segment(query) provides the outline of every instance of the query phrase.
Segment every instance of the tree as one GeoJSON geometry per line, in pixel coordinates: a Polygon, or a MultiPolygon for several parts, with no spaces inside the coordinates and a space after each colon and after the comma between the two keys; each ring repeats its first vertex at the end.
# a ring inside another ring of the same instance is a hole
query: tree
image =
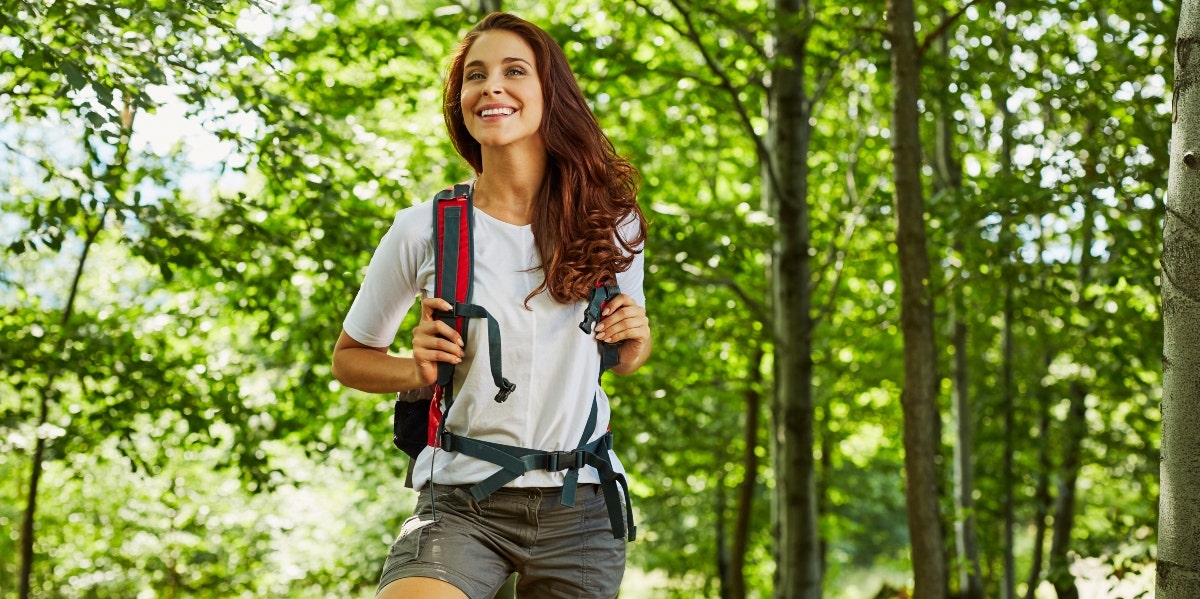
{"type": "Polygon", "coordinates": [[[1170,177],[1167,193],[1162,256],[1162,297],[1164,326],[1160,510],[1156,594],[1159,599],[1194,597],[1200,589],[1200,509],[1194,499],[1200,496],[1200,472],[1195,467],[1200,456],[1200,376],[1200,266],[1200,102],[1200,1],[1186,0],[1182,3],[1176,44],[1170,177]]]}
{"type": "Polygon", "coordinates": [[[937,399],[939,386],[934,336],[929,257],[926,245],[925,214],[921,176],[921,148],[918,109],[920,90],[920,60],[914,30],[915,16],[913,0],[888,0],[889,40],[891,44],[893,100],[893,173],[895,184],[896,244],[898,249],[902,296],[901,315],[905,346],[904,356],[905,370],[904,387],[901,396],[904,412],[904,437],[907,509],[915,581],[914,596],[933,599],[948,596],[946,562],[939,501],[940,476],[936,465],[940,444],[940,418],[937,399]]]}
{"type": "MultiPolygon", "coordinates": [[[[224,19],[241,4],[197,2],[194,6],[157,11],[147,5],[72,7],[67,3],[7,3],[0,19],[0,32],[15,43],[16,53],[4,53],[5,75],[0,91],[3,109],[18,122],[43,122],[47,129],[62,128],[78,139],[78,151],[66,151],[67,156],[82,156],[78,163],[62,158],[64,141],[58,139],[39,156],[29,154],[34,149],[6,147],[13,155],[44,174],[44,186],[23,191],[34,200],[20,207],[30,222],[29,230],[7,248],[14,254],[49,249],[75,263],[68,287],[56,290],[62,299],[57,318],[47,320],[50,342],[37,348],[32,357],[35,367],[20,377],[30,379],[37,390],[33,422],[34,437],[28,488],[21,524],[19,597],[28,598],[32,590],[37,510],[44,465],[51,448],[46,429],[71,420],[56,413],[61,401],[105,374],[71,366],[74,349],[105,337],[88,335],[91,318],[79,301],[82,278],[93,273],[89,257],[102,237],[137,219],[151,234],[125,238],[133,252],[158,265],[168,279],[174,264],[203,260],[202,252],[181,257],[179,248],[188,242],[177,243],[159,226],[183,225],[187,219],[143,196],[138,186],[155,180],[156,167],[133,157],[129,141],[137,114],[154,103],[146,91],[149,86],[172,81],[185,87],[204,78],[174,67],[181,62],[199,65],[212,57],[206,49],[196,50],[192,42],[206,33],[224,38],[216,54],[223,57],[238,52],[228,41],[231,28],[224,19]],[[68,258],[74,241],[82,245],[77,257],[68,258]],[[49,197],[36,197],[44,189],[49,197]]],[[[119,430],[129,414],[113,412],[107,423],[119,430]]]]}
{"type": "Polygon", "coordinates": [[[810,102],[806,89],[806,31],[811,8],[806,0],[781,0],[775,4],[777,49],[769,99],[770,129],[767,155],[761,156],[766,204],[778,228],[771,259],[775,385],[773,408],[773,452],[776,475],[777,554],[776,599],[811,599],[821,597],[823,561],[818,540],[818,497],[815,483],[811,284],[808,178],[808,157],[811,128],[809,124],[810,102]]]}

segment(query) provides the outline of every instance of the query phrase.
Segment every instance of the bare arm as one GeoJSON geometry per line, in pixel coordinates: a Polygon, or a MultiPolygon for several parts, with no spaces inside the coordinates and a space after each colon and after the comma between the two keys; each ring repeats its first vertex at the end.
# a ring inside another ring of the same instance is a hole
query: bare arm
{"type": "Polygon", "coordinates": [[[442,299],[423,299],[421,320],[413,332],[413,357],[401,357],[388,354],[387,348],[367,346],[353,339],[343,329],[334,348],[332,373],[337,380],[346,386],[370,393],[391,393],[416,389],[432,383],[436,380],[438,361],[460,363],[463,355],[462,339],[452,327],[431,317],[435,309],[449,310],[451,306],[442,299]]]}

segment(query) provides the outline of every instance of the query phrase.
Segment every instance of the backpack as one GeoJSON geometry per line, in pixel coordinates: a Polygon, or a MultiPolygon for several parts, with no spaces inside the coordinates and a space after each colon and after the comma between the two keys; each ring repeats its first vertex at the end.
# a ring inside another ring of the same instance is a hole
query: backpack
{"type": "MultiPolygon", "coordinates": [[[[500,470],[468,489],[477,500],[482,500],[509,482],[533,470],[568,471],[564,480],[561,503],[566,506],[574,506],[579,467],[593,466],[599,474],[614,536],[632,541],[636,536],[626,478],[612,467],[607,455],[612,448],[611,430],[595,441],[588,441],[595,431],[598,407],[594,398],[582,438],[574,451],[544,451],[505,445],[460,436],[445,430],[445,416],[453,406],[453,364],[441,362],[435,383],[422,389],[399,393],[395,403],[393,443],[410,457],[410,467],[427,445],[494,463],[500,470]]],[[[454,306],[451,311],[438,311],[434,316],[452,326],[466,340],[468,322],[473,319],[486,319],[491,374],[498,391],[493,400],[503,403],[516,387],[502,375],[500,330],[497,321],[481,306],[471,303],[473,283],[473,185],[462,183],[440,191],[433,200],[435,267],[435,295],[454,306]]],[[[614,279],[598,282],[591,294],[579,328],[587,335],[599,321],[606,302],[621,293],[614,279]]],[[[597,341],[602,374],[619,362],[619,345],[597,341]]]]}

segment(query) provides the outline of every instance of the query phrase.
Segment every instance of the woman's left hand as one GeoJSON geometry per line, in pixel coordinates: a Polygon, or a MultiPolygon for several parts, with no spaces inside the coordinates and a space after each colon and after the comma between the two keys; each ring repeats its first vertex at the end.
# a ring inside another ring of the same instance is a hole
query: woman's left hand
{"type": "Polygon", "coordinates": [[[622,293],[609,300],[603,310],[601,319],[594,329],[597,340],[609,343],[623,342],[620,349],[620,363],[611,370],[620,374],[628,374],[637,370],[649,357],[651,346],[651,335],[648,318],[644,308],[636,304],[632,297],[622,293]]]}

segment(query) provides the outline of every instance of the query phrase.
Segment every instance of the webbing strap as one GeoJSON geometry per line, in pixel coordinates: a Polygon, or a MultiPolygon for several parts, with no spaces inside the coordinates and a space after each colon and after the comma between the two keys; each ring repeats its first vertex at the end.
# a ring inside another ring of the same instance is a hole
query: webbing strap
{"type": "Polygon", "coordinates": [[[443,450],[458,451],[475,458],[485,460],[502,468],[471,488],[472,493],[479,501],[487,497],[506,484],[532,470],[558,471],[564,469],[570,469],[563,485],[562,504],[573,508],[577,481],[577,470],[584,465],[584,452],[589,451],[595,452],[608,435],[590,443],[586,441],[595,430],[598,408],[594,400],[578,449],[573,452],[550,452],[506,445],[462,437],[448,433],[443,436],[443,450]],[[447,434],[451,443],[449,448],[445,443],[447,434]]]}
{"type": "MultiPolygon", "coordinates": [[[[569,470],[564,479],[561,504],[570,507],[574,507],[578,476],[578,466],[576,468],[569,470]]],[[[581,448],[585,447],[591,437],[595,431],[598,418],[598,399],[594,396],[588,419],[585,425],[584,430],[577,445],[581,448]]],[[[601,439],[607,439],[611,440],[611,434],[607,434],[601,439]]],[[[608,446],[611,450],[611,441],[608,446]]],[[[604,452],[606,456],[608,452],[604,452]]]]}
{"type": "MultiPolygon", "coordinates": [[[[584,333],[591,334],[594,327],[603,317],[603,309],[607,302],[621,293],[619,287],[614,279],[608,279],[598,284],[591,292],[588,305],[585,309],[583,319],[579,326],[584,333]]],[[[619,364],[619,353],[620,343],[599,342],[599,349],[601,360],[601,377],[605,371],[619,364]]]]}
{"type": "MultiPolygon", "coordinates": [[[[464,255],[460,250],[460,245],[464,240],[461,234],[464,207],[460,206],[441,206],[435,203],[435,210],[440,211],[441,225],[438,230],[440,248],[437,296],[453,304],[465,299],[466,289],[462,290],[464,297],[459,296],[458,276],[460,260],[464,255]]],[[[453,380],[454,364],[439,361],[437,384],[448,390],[453,380]]],[[[448,313],[441,313],[438,318],[457,330],[465,339],[467,322],[448,313]]]]}
{"type": "MultiPolygon", "coordinates": [[[[434,197],[434,227],[437,245],[436,260],[436,296],[452,304],[451,311],[439,311],[434,315],[466,337],[469,318],[486,318],[488,322],[489,355],[492,378],[499,390],[494,400],[504,402],[515,389],[515,385],[503,377],[499,323],[483,307],[470,303],[473,289],[473,262],[472,203],[473,188],[468,184],[457,184],[451,188],[443,190],[434,197]]],[[[442,390],[437,398],[444,400],[446,412],[453,403],[452,386],[455,366],[447,362],[438,362],[437,386],[442,390]]]]}
{"type": "MultiPolygon", "coordinates": [[[[512,446],[459,436],[444,430],[439,441],[443,450],[456,452],[501,466],[499,471],[469,489],[475,500],[483,500],[509,482],[533,470],[569,471],[563,485],[561,503],[567,506],[574,506],[576,496],[578,469],[586,465],[595,468],[599,476],[614,537],[635,540],[636,536],[628,485],[624,475],[616,471],[607,456],[612,447],[612,436],[610,432],[569,452],[555,451],[544,451],[512,446]]],[[[595,429],[597,408],[594,401],[587,428],[595,429]]]]}
{"type": "Polygon", "coordinates": [[[494,399],[498,402],[504,402],[515,388],[515,385],[502,376],[501,348],[501,340],[498,322],[486,309],[478,305],[459,302],[454,304],[451,314],[457,317],[468,318],[486,318],[488,326],[488,347],[490,362],[490,369],[494,384],[500,389],[494,399]]]}

